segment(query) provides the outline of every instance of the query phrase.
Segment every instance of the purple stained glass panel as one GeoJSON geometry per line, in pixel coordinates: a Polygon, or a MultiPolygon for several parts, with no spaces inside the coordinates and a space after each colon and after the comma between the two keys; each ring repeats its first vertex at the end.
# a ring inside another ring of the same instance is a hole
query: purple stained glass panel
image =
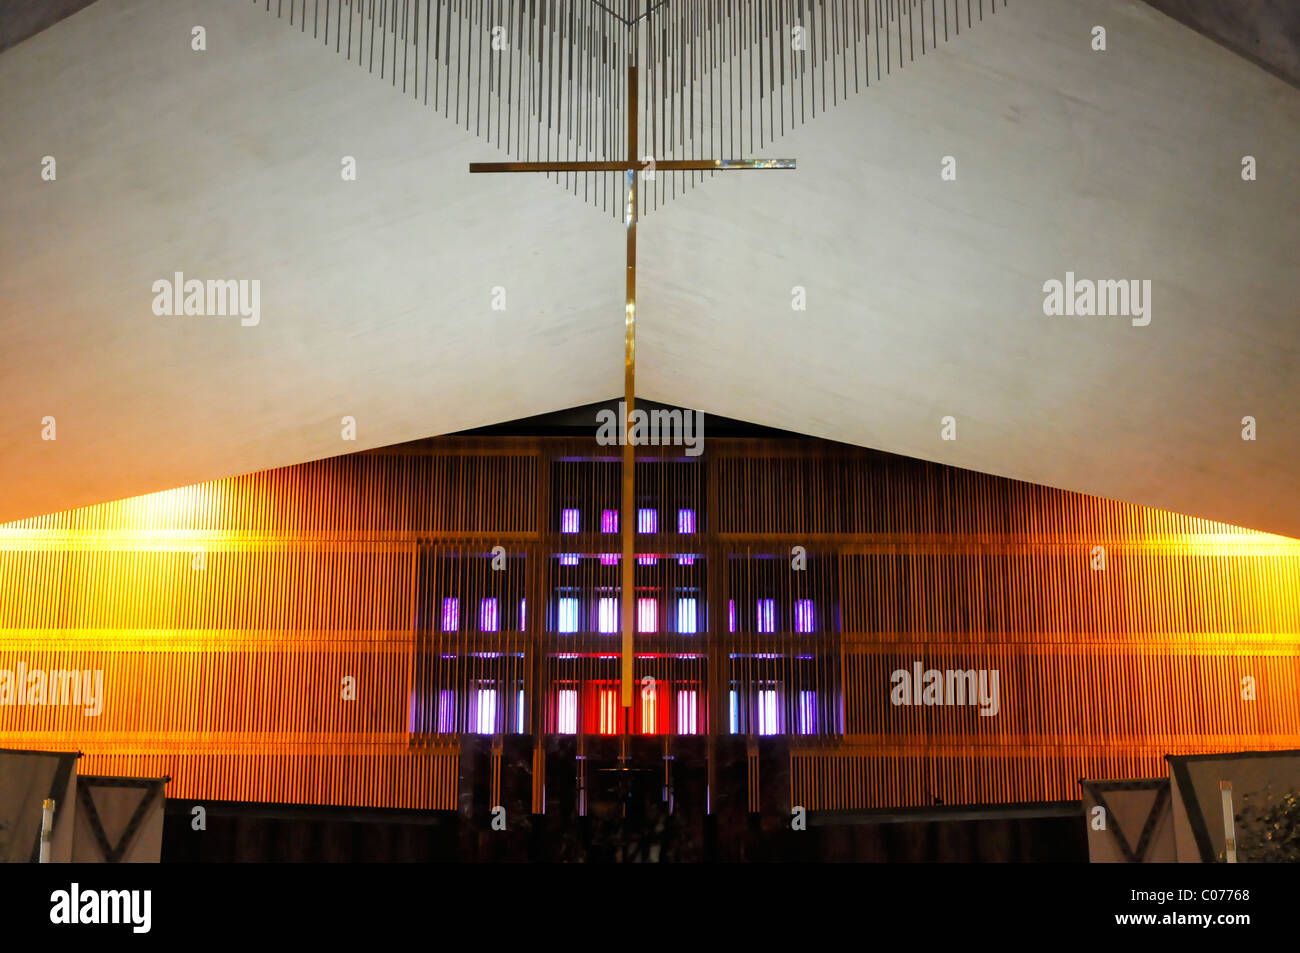
{"type": "Polygon", "coordinates": [[[480,631],[487,632],[494,632],[499,630],[498,603],[496,597],[489,597],[481,600],[480,611],[480,631]]]}
{"type": "Polygon", "coordinates": [[[598,632],[608,634],[618,632],[619,620],[618,599],[611,597],[602,597],[598,604],[598,632]]]}
{"type": "Polygon", "coordinates": [[[681,735],[692,735],[696,733],[698,704],[696,691],[692,689],[680,691],[677,696],[677,733],[681,735]]]}
{"type": "Polygon", "coordinates": [[[580,523],[579,510],[574,508],[567,508],[562,510],[561,519],[561,533],[575,534],[579,532],[580,523]]]}
{"type": "Polygon", "coordinates": [[[758,703],[759,735],[774,735],[780,732],[776,690],[766,689],[758,692],[758,703]]]}
{"type": "Polygon", "coordinates": [[[644,633],[657,633],[657,616],[658,602],[657,598],[648,597],[637,599],[637,631],[644,633]]]}
{"type": "Polygon", "coordinates": [[[454,733],[456,729],[455,724],[455,691],[450,689],[443,689],[439,692],[437,733],[447,734],[454,733]]]}
{"type": "Polygon", "coordinates": [[[557,728],[559,734],[576,734],[577,728],[578,704],[578,691],[571,689],[563,689],[558,692],[557,705],[557,728]]]}
{"type": "Polygon", "coordinates": [[[816,693],[812,690],[801,690],[800,695],[799,718],[799,734],[814,734],[816,730],[816,693]]]}

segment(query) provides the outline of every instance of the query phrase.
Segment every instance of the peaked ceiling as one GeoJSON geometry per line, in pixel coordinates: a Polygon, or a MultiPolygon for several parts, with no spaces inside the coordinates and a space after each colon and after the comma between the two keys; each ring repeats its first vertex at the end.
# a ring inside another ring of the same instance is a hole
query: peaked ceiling
{"type": "MultiPolygon", "coordinates": [[[[654,211],[639,235],[638,393],[725,416],[1300,537],[1300,380],[1293,281],[1300,272],[1300,92],[1133,0],[1015,0],[859,91],[839,59],[845,91],[825,114],[742,151],[798,159],[798,172],[717,175],[654,211]],[[1043,283],[1071,271],[1084,278],[1151,280],[1151,322],[1043,315],[1043,283]],[[1259,181],[1241,181],[1241,157],[1257,157],[1259,181]],[[1091,29],[1107,26],[1108,50],[1090,50],[1091,29]],[[1241,440],[1242,416],[1256,417],[1259,440],[1241,440]],[[941,440],[941,417],[956,418],[957,440],[941,440]],[[943,156],[956,158],[957,181],[940,178],[943,156]],[[793,287],[805,289],[807,310],[792,309],[793,287]]],[[[0,407],[0,521],[602,401],[622,388],[623,252],[620,222],[538,176],[468,176],[469,161],[499,157],[498,148],[399,89],[407,74],[376,76],[313,35],[319,23],[282,23],[265,6],[181,0],[102,0],[0,55],[0,407]],[[154,281],[184,276],[260,280],[261,322],[244,328],[236,317],[154,315],[154,281]],[[193,25],[205,26],[207,51],[190,50],[193,25]],[[41,180],[43,156],[57,158],[57,180],[41,180]],[[43,417],[57,418],[57,440],[41,440],[43,417]],[[356,418],[356,441],[342,440],[342,417],[356,418]],[[356,157],[356,181],[339,175],[344,156],[356,157]]],[[[695,125],[702,138],[735,125],[720,113],[695,125]]]]}

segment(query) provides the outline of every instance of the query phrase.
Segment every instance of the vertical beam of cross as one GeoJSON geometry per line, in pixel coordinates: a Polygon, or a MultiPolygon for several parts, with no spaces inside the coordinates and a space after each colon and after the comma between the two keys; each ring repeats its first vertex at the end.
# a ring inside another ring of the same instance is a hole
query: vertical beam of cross
{"type": "Polygon", "coordinates": [[[626,236],[625,365],[624,369],[623,472],[620,523],[622,547],[621,566],[621,701],[624,708],[630,708],[634,698],[634,676],[636,604],[635,585],[635,535],[637,528],[635,489],[635,450],[632,439],[632,424],[635,398],[636,308],[636,228],[638,213],[637,173],[648,168],[654,172],[795,169],[794,159],[715,159],[651,161],[638,159],[638,68],[634,60],[628,69],[626,106],[628,155],[625,161],[492,162],[470,163],[470,173],[624,172],[627,180],[626,236]]]}
{"type": "Polygon", "coordinates": [[[632,706],[634,673],[635,580],[634,537],[636,530],[635,471],[635,449],[631,438],[635,395],[636,303],[636,230],[638,211],[637,181],[638,139],[638,72],[634,65],[628,72],[628,151],[626,229],[625,366],[624,370],[625,412],[623,423],[623,470],[621,516],[622,523],[621,586],[621,624],[622,628],[621,703],[626,710],[632,706]]]}

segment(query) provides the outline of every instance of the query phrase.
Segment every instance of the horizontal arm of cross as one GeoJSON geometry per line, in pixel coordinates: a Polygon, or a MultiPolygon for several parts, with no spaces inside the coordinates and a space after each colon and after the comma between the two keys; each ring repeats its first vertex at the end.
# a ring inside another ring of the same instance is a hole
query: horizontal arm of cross
{"type": "Polygon", "coordinates": [[[794,159],[720,159],[716,160],[665,160],[630,162],[625,161],[523,162],[478,162],[470,164],[469,171],[473,173],[539,172],[623,172],[650,169],[667,172],[680,171],[710,171],[780,169],[792,169],[796,167],[794,159]]]}

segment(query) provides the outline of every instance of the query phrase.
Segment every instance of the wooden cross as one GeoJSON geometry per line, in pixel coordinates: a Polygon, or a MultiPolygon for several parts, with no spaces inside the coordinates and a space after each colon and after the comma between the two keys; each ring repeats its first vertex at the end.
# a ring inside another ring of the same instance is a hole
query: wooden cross
{"type": "Polygon", "coordinates": [[[631,708],[634,692],[634,622],[635,618],[634,541],[636,518],[634,487],[634,449],[630,438],[634,405],[635,362],[637,173],[647,168],[657,171],[720,171],[746,169],[795,169],[795,159],[674,160],[652,161],[638,159],[638,68],[634,65],[628,69],[627,130],[628,156],[625,161],[490,162],[470,163],[470,173],[561,172],[626,172],[628,192],[626,215],[625,416],[623,423],[623,474],[621,516],[622,557],[621,614],[622,644],[621,687],[622,707],[631,708]]]}

